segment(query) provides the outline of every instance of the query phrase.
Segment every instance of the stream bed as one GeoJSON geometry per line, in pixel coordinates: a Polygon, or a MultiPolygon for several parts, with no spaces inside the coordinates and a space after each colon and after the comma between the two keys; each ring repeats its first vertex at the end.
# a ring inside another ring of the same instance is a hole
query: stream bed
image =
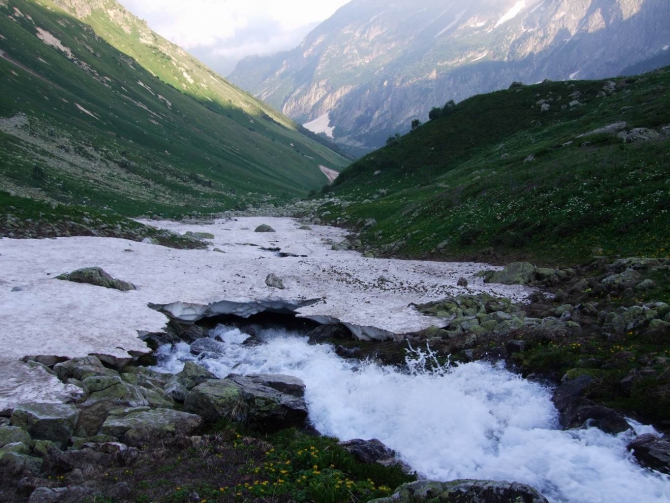
{"type": "Polygon", "coordinates": [[[539,384],[523,379],[500,366],[479,362],[450,366],[427,365],[432,358],[428,348],[408,352],[407,370],[343,359],[328,345],[309,345],[306,336],[283,329],[255,327],[257,335],[265,343],[250,347],[241,343],[249,336],[232,326],[219,325],[209,333],[222,342],[220,355],[194,356],[186,343],[158,348],[159,370],[174,373],[181,371],[186,361],[196,361],[222,378],[231,373],[244,374],[264,373],[292,375],[304,380],[310,421],[320,433],[344,440],[376,438],[399,453],[400,457],[422,477],[443,481],[465,478],[505,480],[528,484],[538,489],[553,502],[653,503],[670,501],[670,477],[639,467],[625,447],[637,434],[654,433],[653,428],[631,421],[632,430],[614,437],[594,428],[566,431],[559,430],[557,413],[551,401],[551,390],[539,384]]]}

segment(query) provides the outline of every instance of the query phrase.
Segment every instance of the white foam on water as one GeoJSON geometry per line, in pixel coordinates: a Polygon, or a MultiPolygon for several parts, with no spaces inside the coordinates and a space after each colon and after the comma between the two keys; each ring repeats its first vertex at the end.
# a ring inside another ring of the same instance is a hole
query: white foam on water
{"type": "MultiPolygon", "coordinates": [[[[626,450],[626,445],[636,434],[632,431],[616,436],[608,435],[595,428],[567,431],[558,430],[557,413],[550,399],[552,391],[538,384],[527,381],[497,366],[480,362],[439,369],[432,372],[423,371],[424,361],[431,356],[419,350],[410,361],[410,372],[402,372],[394,368],[341,359],[328,345],[308,345],[306,338],[280,330],[256,330],[265,345],[251,348],[227,341],[225,355],[217,359],[205,359],[200,362],[221,378],[230,373],[280,373],[300,377],[305,383],[310,419],[319,432],[345,440],[377,438],[400,453],[401,457],[421,475],[431,479],[448,480],[463,478],[507,480],[533,485],[553,502],[617,503],[670,501],[670,478],[641,468],[626,450]]],[[[158,351],[161,370],[178,373],[186,360],[195,360],[185,343],[172,348],[165,346],[158,351]]],[[[219,326],[214,333],[231,342],[240,337],[240,330],[219,326]]],[[[637,433],[654,432],[653,428],[631,422],[637,433]]]]}

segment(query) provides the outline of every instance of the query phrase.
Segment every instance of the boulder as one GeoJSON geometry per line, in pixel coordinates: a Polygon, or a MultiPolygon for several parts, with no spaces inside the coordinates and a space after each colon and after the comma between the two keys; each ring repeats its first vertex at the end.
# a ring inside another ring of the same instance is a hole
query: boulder
{"type": "Polygon", "coordinates": [[[555,390],[552,399],[559,413],[559,421],[564,429],[579,428],[585,425],[597,427],[607,433],[616,434],[627,431],[630,427],[624,417],[613,410],[603,406],[597,405],[585,396],[593,380],[592,376],[584,375],[565,382],[555,390]]]}
{"type": "Polygon", "coordinates": [[[222,380],[209,380],[194,388],[188,395],[184,403],[184,410],[200,415],[206,422],[213,423],[221,419],[227,419],[247,424],[263,431],[271,432],[290,427],[303,428],[307,417],[307,408],[303,397],[304,387],[301,380],[288,376],[274,375],[252,376],[238,376],[232,375],[222,380]]]}
{"type": "Polygon", "coordinates": [[[77,503],[87,501],[94,495],[94,491],[88,487],[80,486],[68,486],[70,487],[58,488],[54,488],[40,487],[33,492],[29,500],[29,503],[77,503]]]}
{"type": "Polygon", "coordinates": [[[309,344],[317,344],[325,340],[334,339],[352,339],[351,331],[345,326],[340,324],[335,324],[333,325],[321,325],[310,331],[307,335],[309,339],[309,344]]]}
{"type": "Polygon", "coordinates": [[[171,320],[166,328],[167,342],[172,343],[183,341],[190,344],[197,340],[207,337],[206,329],[197,325],[185,323],[181,323],[174,320],[171,320]]]}
{"type": "Polygon", "coordinates": [[[81,381],[90,376],[116,376],[119,372],[104,367],[100,359],[95,356],[89,356],[81,358],[77,358],[61,363],[56,364],[53,369],[60,380],[66,383],[68,379],[75,379],[81,381]]]}
{"type": "Polygon", "coordinates": [[[35,474],[39,474],[42,468],[43,461],[39,458],[34,457],[14,452],[0,452],[0,473],[12,476],[17,476],[27,472],[35,474]]]}
{"type": "Polygon", "coordinates": [[[271,226],[264,224],[262,224],[257,227],[254,232],[267,232],[265,233],[272,232],[272,233],[276,232],[271,226]]]}
{"type": "Polygon", "coordinates": [[[272,273],[266,277],[266,278],[265,282],[267,286],[274,288],[281,289],[285,289],[285,287],[283,283],[283,280],[279,278],[276,274],[272,273]]]}
{"type": "Polygon", "coordinates": [[[198,356],[201,355],[205,355],[209,357],[217,357],[223,355],[225,351],[225,346],[219,342],[215,341],[215,339],[207,338],[200,339],[191,344],[190,349],[191,354],[198,356]]]}
{"type": "Polygon", "coordinates": [[[227,378],[246,388],[254,386],[265,386],[285,394],[300,398],[304,398],[305,386],[301,379],[291,376],[279,374],[253,374],[244,376],[231,374],[227,378]]]}
{"type": "Polygon", "coordinates": [[[636,142],[641,142],[653,140],[657,140],[660,136],[659,132],[646,128],[635,128],[628,132],[622,130],[617,136],[625,142],[629,143],[636,142]]]}
{"type": "Polygon", "coordinates": [[[608,291],[612,291],[617,290],[622,291],[626,289],[635,287],[642,277],[638,272],[631,268],[630,268],[620,273],[607,276],[601,281],[601,285],[608,291]]]}
{"type": "Polygon", "coordinates": [[[165,386],[165,392],[177,402],[184,402],[188,393],[194,388],[200,384],[208,380],[217,379],[216,376],[205,368],[192,362],[186,362],[183,370],[171,378],[165,386]]]}
{"type": "Polygon", "coordinates": [[[6,445],[18,442],[30,445],[32,439],[29,433],[23,429],[18,427],[8,426],[0,427],[0,449],[6,445]]]}
{"type": "Polygon", "coordinates": [[[29,443],[28,444],[21,442],[13,442],[15,443],[10,443],[0,448],[0,457],[6,453],[14,453],[26,455],[30,454],[30,450],[29,443]]]}
{"type": "Polygon", "coordinates": [[[450,482],[420,481],[401,485],[390,497],[373,500],[369,503],[409,503],[419,501],[427,503],[447,502],[462,503],[548,503],[548,500],[532,487],[523,484],[495,481],[471,480],[455,480],[450,482]]]}
{"type": "Polygon", "coordinates": [[[70,273],[57,276],[56,279],[88,284],[96,286],[114,289],[122,291],[136,290],[133,284],[120,280],[114,278],[102,269],[97,267],[78,269],[70,273]]]}
{"type": "Polygon", "coordinates": [[[119,408],[148,406],[151,402],[143,395],[141,388],[125,382],[120,376],[92,376],[87,378],[83,382],[90,392],[88,399],[80,406],[81,411],[76,430],[78,436],[87,437],[97,435],[102,425],[111,411],[119,408]]]}
{"type": "Polygon", "coordinates": [[[633,454],[640,464],[655,470],[670,474],[670,442],[651,434],[645,434],[636,438],[627,446],[628,450],[633,452],[633,454]]]}
{"type": "Polygon", "coordinates": [[[388,447],[377,439],[366,440],[358,439],[346,441],[338,444],[349,452],[360,461],[366,464],[378,463],[385,464],[391,460],[395,460],[396,452],[388,447]]]}
{"type": "Polygon", "coordinates": [[[124,381],[134,385],[150,389],[163,389],[172,376],[173,375],[157,372],[145,367],[125,367],[121,376],[124,381]]]}
{"type": "Polygon", "coordinates": [[[106,469],[113,465],[113,456],[85,446],[84,448],[65,451],[54,451],[50,452],[45,461],[50,471],[70,472],[74,470],[85,470],[106,469]]]}
{"type": "Polygon", "coordinates": [[[536,270],[535,266],[531,264],[523,262],[511,263],[501,271],[494,272],[487,281],[489,283],[498,283],[508,285],[525,285],[530,283],[536,270]]]}
{"type": "Polygon", "coordinates": [[[590,132],[579,135],[578,138],[586,136],[601,134],[608,134],[615,135],[621,131],[625,130],[627,123],[623,121],[618,122],[590,131],[590,132]]]}
{"type": "Polygon", "coordinates": [[[167,409],[153,409],[149,410],[141,408],[139,409],[130,409],[110,414],[101,428],[102,433],[116,437],[122,440],[125,444],[136,447],[162,439],[179,435],[191,435],[201,427],[203,422],[200,416],[184,412],[167,409]]]}
{"type": "Polygon", "coordinates": [[[11,424],[29,432],[32,438],[52,441],[65,446],[69,439],[73,435],[79,415],[79,411],[74,405],[66,404],[36,403],[25,403],[17,406],[14,410],[11,419],[11,424]]]}

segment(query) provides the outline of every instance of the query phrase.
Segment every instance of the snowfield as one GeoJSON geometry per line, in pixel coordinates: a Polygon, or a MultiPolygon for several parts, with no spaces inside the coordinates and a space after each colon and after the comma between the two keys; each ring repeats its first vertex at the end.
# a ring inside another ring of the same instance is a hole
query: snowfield
{"type": "Polygon", "coordinates": [[[155,309],[159,307],[188,322],[219,313],[236,313],[247,316],[269,308],[295,310],[299,315],[324,323],[345,323],[360,339],[387,338],[441,324],[441,320],[420,315],[410,304],[427,302],[455,294],[481,291],[522,300],[532,291],[528,288],[485,284],[473,274],[490,267],[484,264],[424,262],[365,258],[355,251],[333,251],[327,241],[343,241],[345,230],[317,225],[302,231],[298,222],[288,218],[251,217],[218,221],[211,225],[186,225],[175,222],[144,222],[177,232],[208,232],[215,236],[207,250],[177,250],[156,245],[111,238],[79,237],[39,240],[0,239],[0,383],[0,410],[38,384],[43,390],[41,401],[59,400],[67,391],[46,373],[24,371],[25,378],[7,382],[17,374],[8,363],[29,356],[50,355],[70,358],[94,354],[118,363],[149,351],[137,333],[162,331],[168,317],[155,309]],[[138,290],[126,292],[54,279],[58,275],[85,267],[101,267],[114,277],[134,284],[138,290]],[[284,282],[285,290],[268,287],[264,279],[273,272],[284,282]],[[257,233],[253,230],[260,224],[271,224],[276,233],[257,233]],[[469,280],[469,289],[455,286],[461,275],[469,280]],[[281,253],[296,255],[285,257],[265,249],[281,248],[281,253]]]}

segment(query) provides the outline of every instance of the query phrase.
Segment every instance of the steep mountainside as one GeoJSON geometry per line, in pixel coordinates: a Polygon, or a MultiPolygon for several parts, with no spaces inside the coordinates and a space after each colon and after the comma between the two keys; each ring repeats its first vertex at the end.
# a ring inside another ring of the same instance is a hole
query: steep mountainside
{"type": "Polygon", "coordinates": [[[316,131],[326,131],[351,150],[360,152],[381,146],[389,134],[408,130],[411,119],[425,119],[431,106],[451,100],[459,101],[475,94],[505,88],[513,81],[532,83],[548,79],[556,80],[601,78],[617,75],[625,68],[656,55],[670,44],[670,6],[666,0],[507,0],[399,0],[391,3],[379,0],[354,0],[309,34],[300,46],[294,50],[268,57],[249,58],[240,62],[230,79],[295,119],[316,131]]]}
{"type": "Polygon", "coordinates": [[[124,214],[137,215],[149,210],[181,215],[190,211],[215,211],[265,201],[278,201],[300,196],[329,182],[319,166],[340,170],[349,162],[322,144],[301,133],[297,124],[230,84],[173,45],[151,32],[145,25],[112,0],[59,1],[59,6],[49,1],[0,0],[0,188],[47,201],[112,208],[124,214]]]}
{"type": "Polygon", "coordinates": [[[411,257],[449,257],[485,260],[527,258],[542,262],[572,263],[589,259],[593,254],[614,257],[643,256],[670,257],[670,67],[638,77],[599,81],[551,82],[476,96],[441,111],[438,117],[402,137],[391,139],[388,146],[364,157],[346,169],[329,189],[338,199],[322,205],[318,215],[321,219],[360,228],[365,251],[383,255],[399,254],[411,257]]]}

